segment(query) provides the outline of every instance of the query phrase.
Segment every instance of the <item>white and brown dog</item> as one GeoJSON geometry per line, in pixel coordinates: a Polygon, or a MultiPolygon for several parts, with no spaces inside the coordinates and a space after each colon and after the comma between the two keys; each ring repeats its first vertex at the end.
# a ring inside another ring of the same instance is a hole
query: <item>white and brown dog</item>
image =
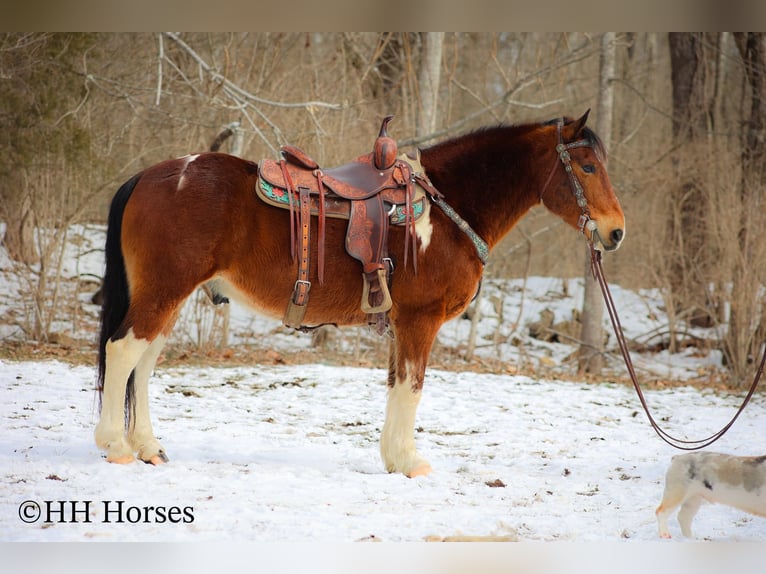
{"type": "Polygon", "coordinates": [[[668,517],[680,505],[678,519],[684,536],[691,537],[691,522],[703,501],[728,505],[755,515],[766,517],[766,456],[746,457],[708,452],[696,452],[673,457],[667,473],[664,493],[661,503],[656,511],[660,536],[664,538],[672,538],[668,529],[668,517]]]}

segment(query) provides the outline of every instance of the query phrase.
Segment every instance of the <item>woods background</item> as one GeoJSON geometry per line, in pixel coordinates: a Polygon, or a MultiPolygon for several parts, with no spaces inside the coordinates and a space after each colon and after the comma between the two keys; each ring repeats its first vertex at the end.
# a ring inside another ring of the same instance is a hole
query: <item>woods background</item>
{"type": "MultiPolygon", "coordinates": [[[[254,160],[276,156],[280,145],[289,143],[303,148],[323,165],[339,164],[369,150],[383,115],[395,114],[389,132],[403,148],[421,146],[485,125],[577,116],[592,107],[590,124],[608,143],[610,176],[626,213],[627,233],[623,248],[605,258],[609,280],[631,288],[661,287],[670,320],[665,343],[672,348],[691,342],[685,327],[691,324],[718,327],[718,340],[736,384],[749,377],[766,333],[766,311],[762,302],[766,256],[764,236],[766,37],[763,33],[293,33],[105,34],[3,33],[0,37],[0,232],[16,273],[28,284],[29,300],[23,303],[23,316],[3,317],[2,322],[16,322],[28,341],[47,341],[57,309],[57,267],[72,223],[105,223],[109,201],[119,185],[135,173],[159,161],[207,149],[228,125],[234,133],[220,149],[254,160]]],[[[527,275],[583,277],[585,249],[576,232],[537,208],[494,251],[486,274],[495,278],[527,275]]]]}

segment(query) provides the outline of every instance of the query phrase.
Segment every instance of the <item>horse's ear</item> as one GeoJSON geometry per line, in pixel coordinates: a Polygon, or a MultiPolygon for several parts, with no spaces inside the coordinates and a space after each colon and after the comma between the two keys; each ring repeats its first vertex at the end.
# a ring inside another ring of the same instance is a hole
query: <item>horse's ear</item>
{"type": "Polygon", "coordinates": [[[580,118],[571,122],[564,126],[564,131],[563,135],[565,140],[569,141],[577,139],[582,133],[582,131],[585,127],[590,111],[590,107],[580,118]]]}
{"type": "Polygon", "coordinates": [[[586,111],[577,122],[578,124],[578,134],[585,126],[591,110],[589,107],[586,111]]]}

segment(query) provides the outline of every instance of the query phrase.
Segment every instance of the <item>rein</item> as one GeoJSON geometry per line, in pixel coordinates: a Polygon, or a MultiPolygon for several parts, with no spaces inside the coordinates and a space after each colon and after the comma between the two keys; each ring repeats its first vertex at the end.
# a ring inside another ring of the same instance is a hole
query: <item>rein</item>
{"type": "Polygon", "coordinates": [[[753,381],[745,398],[730,421],[717,432],[704,439],[694,440],[682,440],[671,435],[661,428],[652,415],[636,375],[622,328],[601,264],[601,251],[596,249],[594,239],[598,236],[597,225],[591,218],[582,187],[572,168],[569,149],[591,145],[587,140],[580,140],[567,144],[563,143],[561,133],[563,120],[559,119],[557,123],[558,143],[556,147],[558,158],[540,194],[540,201],[548,186],[559,160],[563,165],[569,180],[571,189],[582,212],[577,226],[582,234],[586,227],[591,233],[591,238],[587,238],[591,259],[591,272],[594,278],[599,284],[623,359],[640,402],[653,429],[664,442],[680,450],[692,451],[706,448],[718,440],[732,427],[751,399],[758,385],[766,363],[766,347],[753,381]]]}
{"type": "Polygon", "coordinates": [[[482,264],[486,266],[489,256],[489,249],[487,244],[470,226],[454,209],[441,198],[432,196],[433,203],[440,207],[443,212],[466,234],[473,243],[479,258],[482,264]]]}
{"type": "Polygon", "coordinates": [[[638,382],[616,309],[604,275],[601,263],[601,252],[595,248],[593,242],[589,240],[589,247],[591,255],[591,270],[601,289],[622,356],[639,399],[653,429],[663,441],[677,449],[691,451],[708,447],[719,439],[729,430],[748,404],[758,385],[766,363],[766,346],[761,361],[747,395],[731,420],[717,432],[706,438],[698,440],[682,440],[674,437],[662,429],[651,414],[648,405],[638,382]]]}
{"type": "Polygon", "coordinates": [[[439,207],[468,237],[472,241],[482,265],[486,265],[489,257],[489,248],[487,244],[454,209],[444,201],[444,195],[436,189],[425,174],[425,172],[414,172],[412,176],[414,184],[416,183],[427,192],[429,197],[433,203],[439,207]]]}

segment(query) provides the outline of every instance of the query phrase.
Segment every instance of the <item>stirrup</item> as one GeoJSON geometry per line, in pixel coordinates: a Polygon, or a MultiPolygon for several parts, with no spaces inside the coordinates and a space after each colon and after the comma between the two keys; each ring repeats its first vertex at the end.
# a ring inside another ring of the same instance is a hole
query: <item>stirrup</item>
{"type": "Polygon", "coordinates": [[[383,302],[376,306],[371,306],[369,303],[370,283],[368,279],[367,274],[363,273],[363,290],[361,304],[361,310],[367,314],[383,313],[387,312],[392,306],[392,301],[388,287],[387,280],[387,271],[385,268],[377,269],[378,282],[384,298],[383,302]]]}

